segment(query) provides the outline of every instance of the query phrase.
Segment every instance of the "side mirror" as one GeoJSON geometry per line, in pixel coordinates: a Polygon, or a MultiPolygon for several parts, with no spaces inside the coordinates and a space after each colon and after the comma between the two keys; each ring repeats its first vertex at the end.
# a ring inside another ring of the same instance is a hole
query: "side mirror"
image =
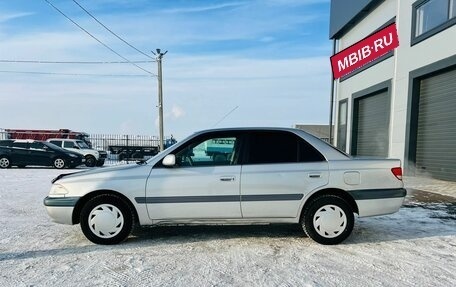
{"type": "Polygon", "coordinates": [[[176,158],[174,154],[168,154],[167,157],[166,155],[162,161],[162,164],[166,167],[172,167],[176,165],[176,158]]]}

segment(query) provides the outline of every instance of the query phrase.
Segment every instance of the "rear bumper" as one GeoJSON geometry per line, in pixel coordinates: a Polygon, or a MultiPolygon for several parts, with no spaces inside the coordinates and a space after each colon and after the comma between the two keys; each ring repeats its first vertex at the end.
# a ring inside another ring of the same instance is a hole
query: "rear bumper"
{"type": "Polygon", "coordinates": [[[79,197],[46,197],[44,200],[44,204],[47,212],[53,221],[58,223],[65,224],[73,225],[73,221],[72,218],[74,207],[79,199],[79,197]]]}
{"type": "Polygon", "coordinates": [[[374,216],[378,215],[382,215],[394,213],[398,211],[402,205],[406,195],[406,190],[402,188],[397,189],[386,189],[364,190],[358,190],[349,192],[353,197],[358,207],[360,217],[374,216]]]}

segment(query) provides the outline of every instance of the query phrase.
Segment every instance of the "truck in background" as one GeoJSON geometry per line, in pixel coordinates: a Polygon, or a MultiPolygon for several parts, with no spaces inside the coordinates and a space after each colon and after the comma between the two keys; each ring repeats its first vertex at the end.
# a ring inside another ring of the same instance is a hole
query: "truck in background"
{"type": "MultiPolygon", "coordinates": [[[[110,158],[114,160],[122,161],[139,160],[146,160],[158,154],[159,150],[159,141],[157,137],[147,136],[137,136],[137,137],[125,135],[120,138],[106,138],[101,140],[101,144],[109,153],[110,158]]],[[[164,146],[165,149],[172,145],[178,142],[172,137],[165,139],[164,146]]]]}
{"type": "MultiPolygon", "coordinates": [[[[68,129],[50,130],[43,130],[21,129],[4,129],[4,133],[7,139],[22,139],[35,140],[46,141],[49,139],[67,139],[80,140],[84,142],[90,149],[93,149],[92,143],[89,139],[89,134],[82,132],[73,131],[68,129]]],[[[107,157],[107,152],[103,150],[97,150],[99,157],[96,164],[98,166],[103,166],[104,162],[107,157]]]]}

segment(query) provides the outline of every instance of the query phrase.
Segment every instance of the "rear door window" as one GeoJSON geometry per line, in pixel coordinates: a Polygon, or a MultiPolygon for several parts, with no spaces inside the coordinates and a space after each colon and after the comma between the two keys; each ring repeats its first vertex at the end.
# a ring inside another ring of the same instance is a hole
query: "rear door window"
{"type": "Polygon", "coordinates": [[[40,142],[34,142],[30,144],[30,149],[40,150],[44,150],[44,144],[40,142]]]}
{"type": "Polygon", "coordinates": [[[246,164],[265,164],[288,163],[307,162],[324,161],[324,157],[312,146],[304,140],[291,132],[281,131],[257,131],[249,134],[249,150],[246,157],[246,164]]]}
{"type": "Polygon", "coordinates": [[[74,148],[75,146],[75,144],[73,142],[69,141],[65,141],[64,144],[64,146],[62,147],[67,148],[74,148]]]}

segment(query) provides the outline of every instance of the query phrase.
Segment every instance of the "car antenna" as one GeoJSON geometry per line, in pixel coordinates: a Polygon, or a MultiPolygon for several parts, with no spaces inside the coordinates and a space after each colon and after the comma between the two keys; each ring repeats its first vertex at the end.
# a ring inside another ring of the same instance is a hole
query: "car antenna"
{"type": "Polygon", "coordinates": [[[212,126],[215,127],[226,118],[240,106],[237,106],[235,107],[226,114],[214,125],[212,126]]]}

